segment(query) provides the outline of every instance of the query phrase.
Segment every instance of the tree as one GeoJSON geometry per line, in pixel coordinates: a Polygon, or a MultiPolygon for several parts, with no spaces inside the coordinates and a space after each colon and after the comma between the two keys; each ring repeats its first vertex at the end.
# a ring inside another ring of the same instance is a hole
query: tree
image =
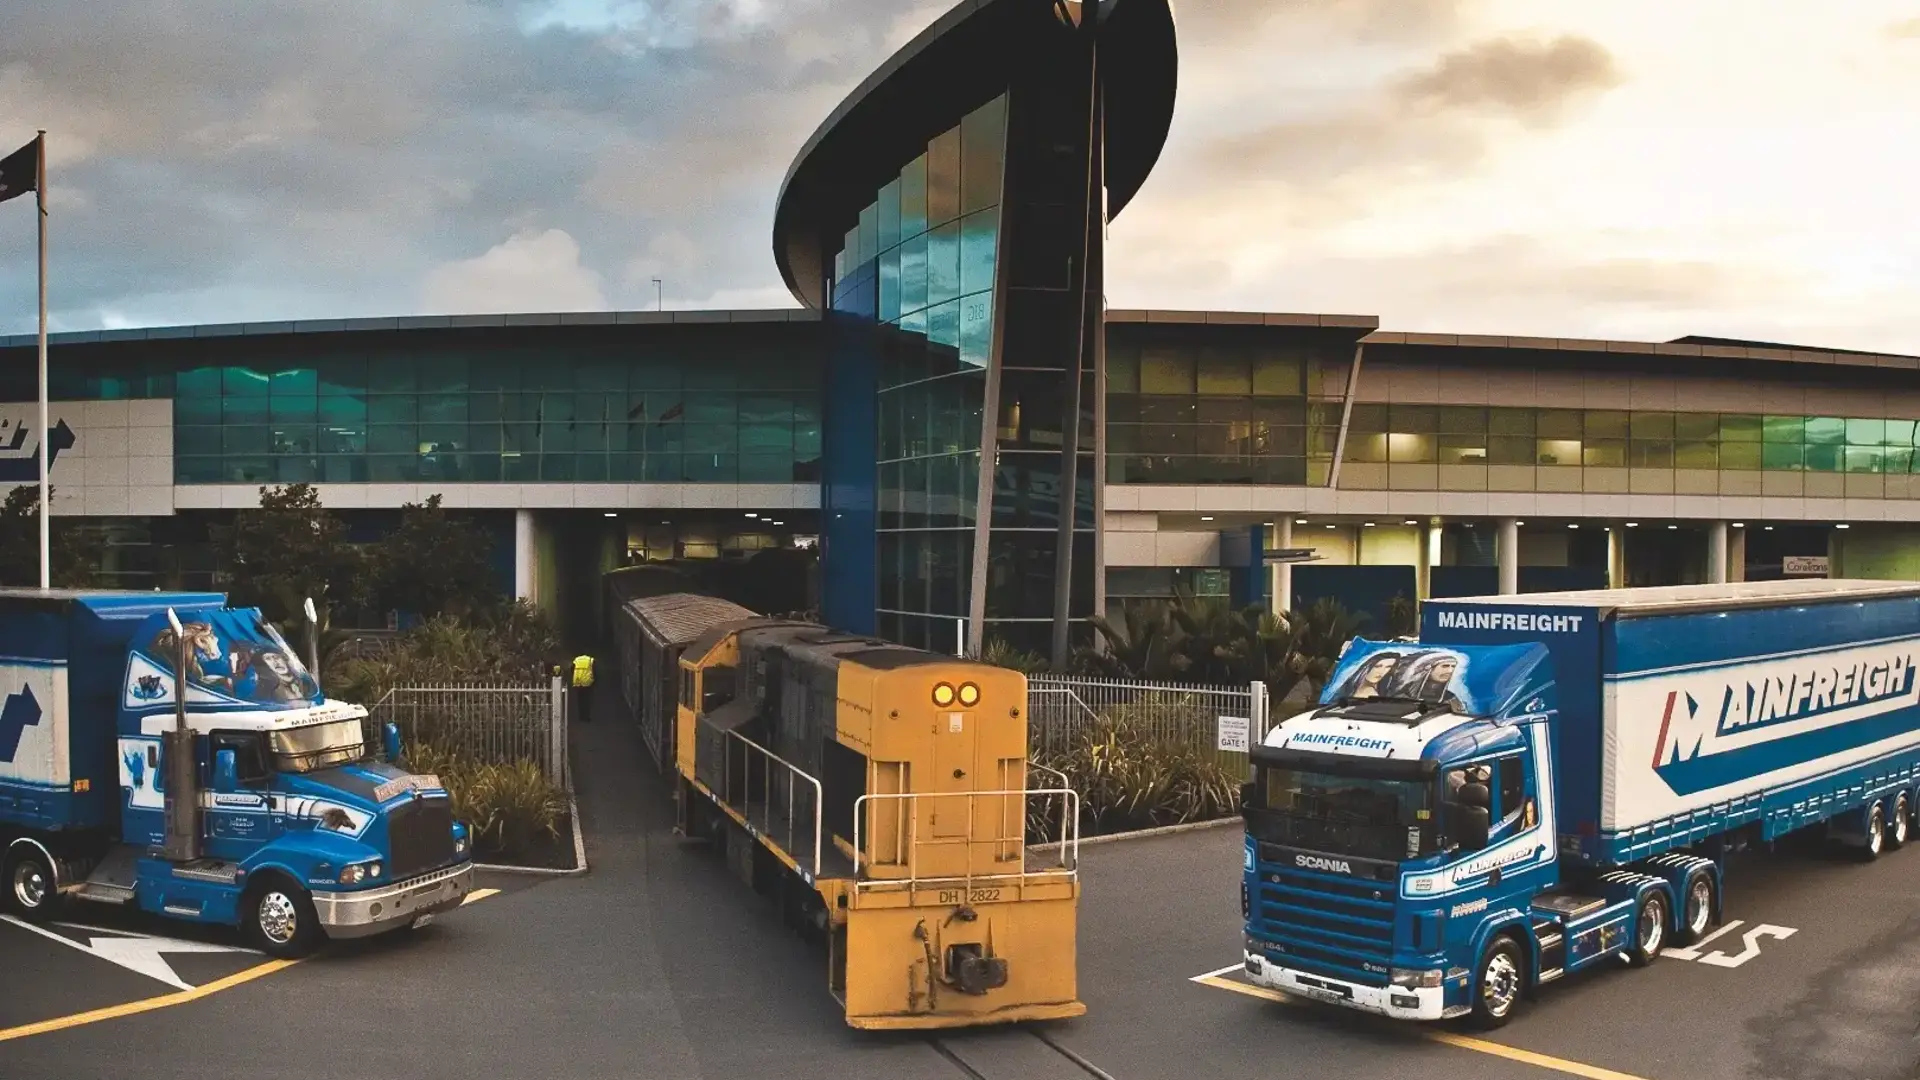
{"type": "MultiPolygon", "coordinates": [[[[39,581],[39,493],[37,484],[18,486],[11,491],[0,506],[0,585],[36,587],[39,581]]],[[[84,588],[95,585],[104,554],[104,545],[97,534],[80,522],[55,519],[50,525],[49,545],[52,562],[50,582],[55,587],[84,588]]]]}
{"type": "Polygon", "coordinates": [[[429,619],[442,615],[461,617],[473,614],[496,599],[490,562],[491,540],[483,530],[466,520],[450,516],[442,507],[440,494],[434,494],[423,504],[404,504],[399,527],[372,547],[370,555],[373,603],[380,609],[401,611],[429,619]]]}
{"type": "Polygon", "coordinates": [[[237,606],[258,606],[270,620],[284,624],[304,624],[303,601],[311,596],[319,610],[322,633],[326,630],[330,610],[354,606],[362,600],[366,561],[359,550],[348,542],[345,523],[322,507],[317,494],[309,484],[260,489],[260,508],[237,511],[231,525],[214,529],[216,546],[227,575],[229,596],[237,606]]]}

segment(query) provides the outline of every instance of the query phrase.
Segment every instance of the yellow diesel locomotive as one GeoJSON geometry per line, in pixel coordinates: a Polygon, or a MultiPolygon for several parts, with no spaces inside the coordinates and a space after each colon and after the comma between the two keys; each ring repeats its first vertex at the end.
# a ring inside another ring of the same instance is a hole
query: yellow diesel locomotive
{"type": "Polygon", "coordinates": [[[623,694],[661,766],[674,779],[680,831],[715,843],[744,882],[779,899],[796,928],[826,937],[829,988],[855,1029],[931,1029],[1070,1017],[1084,1014],[1076,983],[1077,799],[1059,774],[1044,775],[1027,761],[1026,679],[1017,671],[905,647],[804,622],[762,618],[713,596],[669,593],[614,600],[623,694]],[[1061,824],[1057,852],[1028,853],[1027,822],[1032,809],[1061,824]]]}

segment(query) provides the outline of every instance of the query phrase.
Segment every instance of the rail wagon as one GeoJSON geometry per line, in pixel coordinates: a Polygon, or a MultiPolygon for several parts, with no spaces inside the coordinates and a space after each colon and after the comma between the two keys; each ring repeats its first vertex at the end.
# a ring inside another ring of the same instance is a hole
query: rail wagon
{"type": "Polygon", "coordinates": [[[852,1028],[933,1029],[1072,1017],[1086,1011],[1076,994],[1077,798],[1060,775],[1027,762],[1026,678],[1018,671],[906,647],[809,623],[763,618],[716,597],[665,593],[619,603],[620,664],[624,700],[674,787],[680,833],[714,843],[740,880],[777,899],[791,926],[827,941],[828,986],[852,1028]],[[1030,853],[1026,842],[1030,811],[1058,825],[1056,850],[1030,853]]]}

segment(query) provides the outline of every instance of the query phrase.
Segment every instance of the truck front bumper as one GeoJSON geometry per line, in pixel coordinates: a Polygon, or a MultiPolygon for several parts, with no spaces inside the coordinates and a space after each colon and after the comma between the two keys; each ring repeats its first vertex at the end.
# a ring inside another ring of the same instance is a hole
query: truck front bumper
{"type": "Polygon", "coordinates": [[[474,875],[473,863],[465,863],[411,878],[385,887],[347,892],[313,892],[312,897],[319,923],[331,939],[366,937],[403,926],[424,915],[430,915],[458,907],[472,890],[474,875]]]}
{"type": "Polygon", "coordinates": [[[1291,996],[1338,1005],[1396,1019],[1413,1020],[1437,1020],[1445,1016],[1444,987],[1373,987],[1321,975],[1295,971],[1275,964],[1261,955],[1244,952],[1245,974],[1250,982],[1291,996]]]}

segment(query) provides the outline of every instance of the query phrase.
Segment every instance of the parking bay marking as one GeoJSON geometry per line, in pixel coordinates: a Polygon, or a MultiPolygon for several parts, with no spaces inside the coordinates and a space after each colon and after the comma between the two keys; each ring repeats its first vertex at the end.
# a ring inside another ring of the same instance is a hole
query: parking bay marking
{"type": "Polygon", "coordinates": [[[1737,968],[1760,955],[1760,940],[1764,938],[1783,940],[1797,934],[1797,929],[1769,924],[1756,924],[1742,934],[1743,949],[1739,953],[1730,955],[1719,949],[1708,950],[1704,948],[1744,923],[1736,918],[1691,946],[1664,950],[1660,955],[1663,960],[1667,958],[1693,961],[1721,968],[1737,968]]]}
{"type": "MultiPolygon", "coordinates": [[[[302,962],[298,960],[272,959],[206,984],[158,996],[0,1030],[1,1042],[72,1028],[188,1003],[280,971],[302,962]]],[[[462,902],[462,906],[497,895],[500,889],[474,889],[462,902]]],[[[91,951],[75,942],[66,941],[75,948],[91,951]]],[[[0,916],[6,922],[17,923],[12,916],[0,916]]],[[[236,953],[249,951],[235,948],[236,953]]]]}

